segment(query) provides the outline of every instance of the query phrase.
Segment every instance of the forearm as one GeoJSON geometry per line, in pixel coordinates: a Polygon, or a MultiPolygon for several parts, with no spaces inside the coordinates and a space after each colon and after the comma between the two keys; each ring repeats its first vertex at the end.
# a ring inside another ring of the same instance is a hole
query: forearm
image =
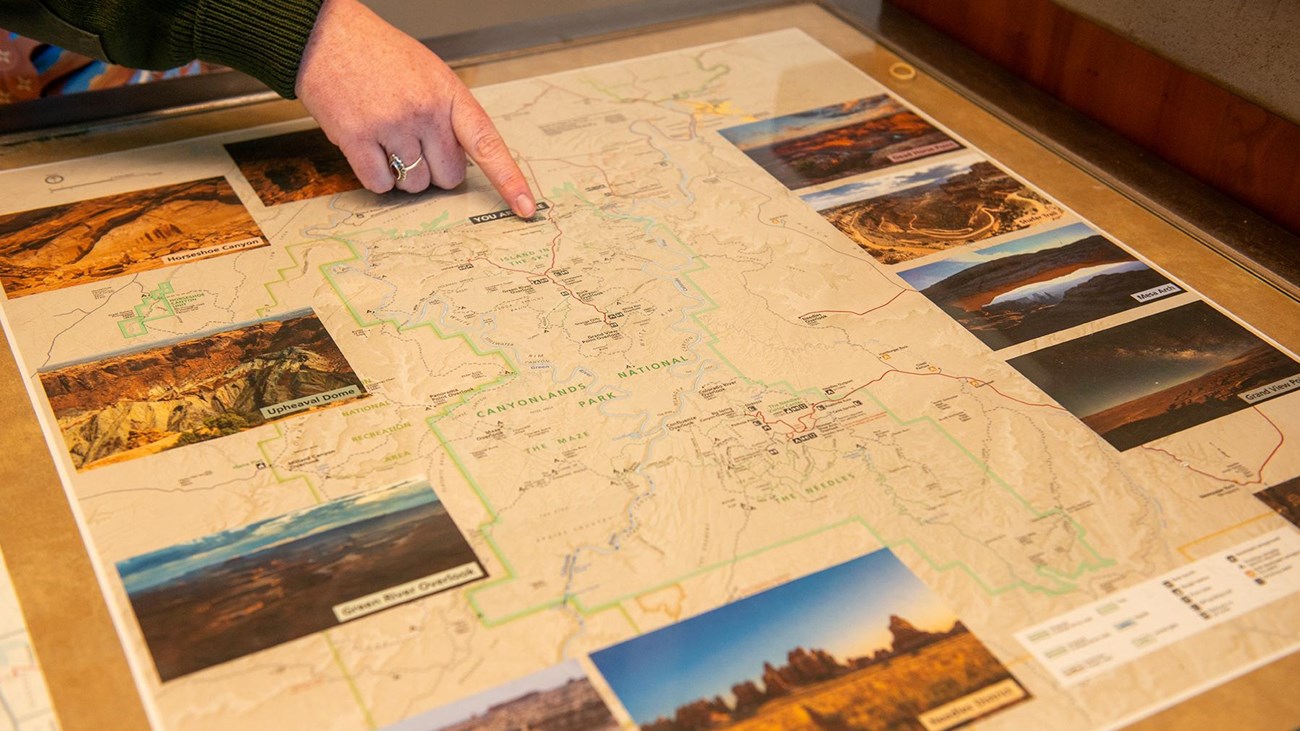
{"type": "Polygon", "coordinates": [[[161,69],[182,65],[196,58],[236,68],[257,78],[285,97],[292,97],[300,60],[321,5],[321,0],[0,0],[0,27],[56,43],[80,30],[79,44],[70,46],[76,51],[101,51],[93,54],[115,63],[136,68],[161,69]]]}

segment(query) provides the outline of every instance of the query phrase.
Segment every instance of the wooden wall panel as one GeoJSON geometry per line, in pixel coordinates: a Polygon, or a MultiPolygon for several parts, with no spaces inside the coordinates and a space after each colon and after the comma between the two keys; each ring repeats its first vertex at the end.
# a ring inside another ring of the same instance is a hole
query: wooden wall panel
{"type": "Polygon", "coordinates": [[[1266,215],[1292,231],[1300,234],[1300,127],[1047,0],[889,0],[909,12],[1182,169],[1266,215]]]}

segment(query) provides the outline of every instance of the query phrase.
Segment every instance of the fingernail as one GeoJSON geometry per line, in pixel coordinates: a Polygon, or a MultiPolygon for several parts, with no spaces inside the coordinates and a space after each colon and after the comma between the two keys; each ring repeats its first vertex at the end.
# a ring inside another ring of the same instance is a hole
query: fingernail
{"type": "Polygon", "coordinates": [[[534,200],[531,195],[524,193],[516,197],[515,206],[515,210],[518,215],[524,218],[531,218],[536,212],[536,205],[534,200]]]}

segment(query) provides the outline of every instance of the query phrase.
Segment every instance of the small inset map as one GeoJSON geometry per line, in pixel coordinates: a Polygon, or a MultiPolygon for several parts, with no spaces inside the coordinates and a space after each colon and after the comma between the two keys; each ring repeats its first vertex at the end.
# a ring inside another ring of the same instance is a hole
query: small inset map
{"type": "Polygon", "coordinates": [[[990,162],[974,155],[965,155],[947,162],[861,181],[802,196],[808,204],[880,262],[894,264],[1061,218],[1064,211],[990,162]]]}
{"type": "Polygon", "coordinates": [[[351,496],[124,560],[116,564],[161,680],[165,681],[262,650],[400,604],[447,590],[486,577],[483,567],[427,481],[420,480],[351,496]]]}
{"type": "Polygon", "coordinates": [[[1199,301],[1008,360],[1010,364],[1117,449],[1125,450],[1227,415],[1300,387],[1300,364],[1205,303],[1199,301]]]}
{"type": "Polygon", "coordinates": [[[0,553],[0,731],[57,731],[59,725],[53,709],[43,673],[33,648],[5,561],[4,556],[0,553]]]}
{"type": "Polygon", "coordinates": [[[265,207],[361,189],[363,185],[356,177],[343,153],[328,139],[322,130],[317,128],[224,144],[225,148],[265,207]]]}
{"type": "Polygon", "coordinates": [[[165,450],[240,432],[271,420],[363,397],[366,389],[316,315],[310,309],[194,337],[101,356],[84,361],[56,366],[38,374],[75,468],[82,470],[154,454],[165,450]]]}
{"type": "Polygon", "coordinates": [[[1178,286],[1084,224],[1075,224],[985,249],[959,254],[935,263],[900,272],[900,276],[988,346],[998,349],[1112,315],[1183,291],[1178,286]]]}
{"type": "Polygon", "coordinates": [[[797,189],[960,149],[962,145],[934,127],[889,95],[878,95],[721,130],[723,136],[790,189],[797,189]]]}
{"type": "Polygon", "coordinates": [[[953,728],[1029,698],[1027,691],[951,611],[886,548],[595,653],[591,658],[642,731],[675,731],[679,729],[870,729],[923,728],[936,731],[953,728]]]}
{"type": "Polygon", "coordinates": [[[616,731],[620,726],[577,662],[570,660],[560,664],[385,728],[385,731],[474,731],[524,729],[545,729],[549,731],[616,731]]]}
{"type": "Polygon", "coordinates": [[[0,284],[10,299],[268,245],[262,232],[224,177],[214,177],[0,216],[0,284]]]}

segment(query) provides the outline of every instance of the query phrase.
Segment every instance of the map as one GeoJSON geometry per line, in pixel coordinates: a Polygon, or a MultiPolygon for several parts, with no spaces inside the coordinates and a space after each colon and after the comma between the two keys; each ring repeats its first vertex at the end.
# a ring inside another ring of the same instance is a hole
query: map
{"type": "Polygon", "coordinates": [[[1121,242],[799,31],[793,30],[477,89],[543,203],[530,221],[512,215],[475,169],[459,190],[377,196],[363,190],[308,120],[1,173],[0,252],[4,320],[153,724],[168,729],[551,728],[955,728],[1093,728],[1125,722],[1299,648],[1300,534],[1280,507],[1300,469],[1300,361],[1121,242]]]}
{"type": "Polygon", "coordinates": [[[45,681],[23,619],[23,615],[14,592],[13,584],[2,555],[0,555],[0,728],[4,731],[55,731],[59,725],[54,715],[45,681]]]}

